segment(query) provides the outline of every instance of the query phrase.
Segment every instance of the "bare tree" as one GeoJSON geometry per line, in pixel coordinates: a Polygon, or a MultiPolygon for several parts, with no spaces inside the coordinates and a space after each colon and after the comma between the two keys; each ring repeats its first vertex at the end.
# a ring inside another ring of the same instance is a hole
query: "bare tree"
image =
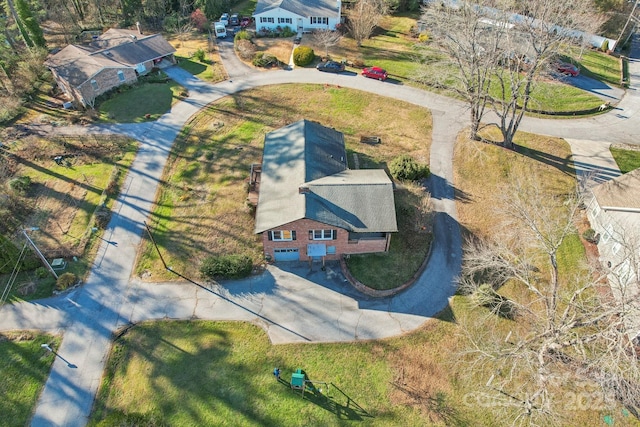
{"type": "Polygon", "coordinates": [[[328,57],[328,52],[329,48],[338,44],[342,38],[342,35],[338,31],[326,29],[320,29],[314,31],[312,36],[315,42],[325,48],[325,56],[328,57]]]}
{"type": "Polygon", "coordinates": [[[491,26],[483,22],[486,15],[482,9],[463,2],[459,8],[447,7],[431,7],[426,9],[422,19],[427,22],[439,47],[443,50],[444,56],[435,56],[427,61],[430,68],[424,70],[419,79],[454,91],[468,103],[470,115],[470,139],[477,140],[481,124],[486,108],[488,96],[497,65],[498,47],[505,31],[505,26],[491,26]],[[456,70],[453,76],[451,70],[456,70]]]}
{"type": "Polygon", "coordinates": [[[349,11],[348,20],[348,27],[352,36],[356,41],[358,46],[361,46],[363,40],[369,38],[382,17],[388,13],[388,6],[386,0],[357,0],[353,8],[349,11]]]}
{"type": "MultiPolygon", "coordinates": [[[[579,41],[578,33],[595,31],[594,26],[601,21],[588,5],[578,0],[568,0],[561,2],[554,0],[533,0],[525,2],[514,0],[479,0],[475,3],[444,1],[437,6],[431,6],[426,9],[423,19],[429,22],[437,45],[443,47],[445,58],[438,58],[444,71],[439,83],[455,91],[469,103],[471,118],[471,138],[476,139],[486,112],[490,110],[498,117],[494,124],[502,133],[504,147],[512,147],[515,133],[534,96],[535,83],[541,74],[547,73],[555,59],[568,45],[579,41]],[[454,84],[450,80],[452,68],[455,72],[454,84]]],[[[430,70],[430,75],[437,74],[430,70]]]]}
{"type": "Polygon", "coordinates": [[[573,220],[579,206],[579,197],[555,198],[543,193],[537,177],[529,177],[532,184],[514,183],[504,203],[506,209],[497,216],[505,219],[499,225],[502,233],[489,240],[469,239],[465,246],[461,287],[476,294],[478,303],[492,308],[492,312],[515,320],[511,332],[503,334],[495,319],[484,319],[481,323],[463,327],[469,341],[468,353],[474,363],[493,373],[487,380],[488,391],[503,403],[492,406],[494,410],[507,411],[514,423],[527,423],[557,424],[567,410],[566,393],[559,402],[555,394],[564,382],[579,383],[587,389],[589,404],[611,407],[616,401],[633,408],[640,404],[640,379],[632,318],[639,314],[630,302],[638,297],[638,283],[625,283],[621,292],[613,293],[602,285],[603,276],[582,267],[575,272],[560,271],[560,249],[569,235],[575,233],[573,220]],[[510,299],[500,293],[501,287],[508,283],[512,290],[510,299]]]}

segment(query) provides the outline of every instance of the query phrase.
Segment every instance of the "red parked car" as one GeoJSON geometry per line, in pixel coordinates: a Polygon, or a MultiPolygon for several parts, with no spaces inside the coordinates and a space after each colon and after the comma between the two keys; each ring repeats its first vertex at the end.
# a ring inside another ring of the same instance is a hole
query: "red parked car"
{"type": "Polygon", "coordinates": [[[569,63],[561,62],[556,65],[556,68],[558,72],[566,76],[570,76],[575,77],[579,75],[579,68],[573,64],[569,63]]]}
{"type": "Polygon", "coordinates": [[[386,80],[388,76],[387,72],[383,69],[378,67],[367,67],[369,68],[364,68],[362,72],[362,75],[366,77],[376,79],[382,81],[386,80]]]}

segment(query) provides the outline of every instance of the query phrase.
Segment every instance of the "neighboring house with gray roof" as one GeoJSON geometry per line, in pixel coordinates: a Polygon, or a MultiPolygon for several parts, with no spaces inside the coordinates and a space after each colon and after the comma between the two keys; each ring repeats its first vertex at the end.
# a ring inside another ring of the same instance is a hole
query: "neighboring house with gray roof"
{"type": "MultiPolygon", "coordinates": [[[[601,263],[610,271],[609,281],[616,288],[626,287],[634,282],[638,288],[640,279],[639,275],[640,263],[640,168],[592,188],[593,197],[588,205],[587,213],[591,226],[599,236],[598,245],[601,263]]],[[[638,293],[640,289],[624,291],[638,293]]]]}
{"type": "Polygon", "coordinates": [[[91,42],[85,45],[70,45],[48,58],[45,64],[52,72],[57,83],[62,90],[71,100],[79,105],[93,107],[96,97],[120,85],[135,83],[139,75],[145,75],[164,59],[175,62],[173,55],[176,50],[159,34],[143,35],[141,32],[121,29],[110,29],[103,34],[94,38],[91,42]]]}
{"type": "Polygon", "coordinates": [[[260,179],[255,232],[262,234],[265,256],[276,261],[299,260],[318,258],[334,260],[348,254],[383,252],[388,251],[392,232],[397,232],[393,186],[391,181],[384,170],[350,170],[347,166],[345,145],[342,133],[308,120],[302,120],[269,133],[265,137],[263,157],[260,179]]]}
{"type": "Polygon", "coordinates": [[[341,0],[258,0],[253,16],[255,20],[257,32],[263,29],[275,30],[279,27],[283,28],[288,25],[293,31],[299,31],[310,32],[317,29],[327,29],[334,30],[340,22],[341,12],[341,0]]]}

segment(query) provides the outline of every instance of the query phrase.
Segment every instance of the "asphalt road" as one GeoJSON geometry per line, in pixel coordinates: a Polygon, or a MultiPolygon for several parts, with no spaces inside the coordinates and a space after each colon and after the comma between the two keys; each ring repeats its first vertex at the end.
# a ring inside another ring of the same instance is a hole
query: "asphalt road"
{"type": "MultiPolygon", "coordinates": [[[[232,60],[222,55],[231,79],[213,86],[202,82],[175,66],[166,71],[189,89],[190,96],[152,124],[99,127],[74,127],[55,130],[60,133],[120,132],[140,139],[141,147],[126,180],[91,273],[83,287],[57,298],[0,307],[0,330],[37,329],[63,333],[63,340],[58,352],[65,360],[57,357],[30,424],[36,426],[85,426],[100,381],[114,330],[143,320],[166,318],[178,319],[245,320],[261,325],[274,343],[299,342],[346,341],[394,336],[417,328],[446,306],[455,289],[455,278],[460,269],[461,241],[455,206],[452,157],[456,134],[467,125],[467,112],[464,104],[437,95],[401,85],[367,79],[357,75],[333,75],[305,69],[270,72],[255,72],[229,65],[232,60]],[[429,184],[437,214],[433,252],[427,269],[414,286],[393,298],[375,299],[362,296],[348,286],[337,267],[311,271],[305,266],[272,266],[261,276],[209,287],[186,283],[144,284],[132,278],[133,265],[145,221],[152,211],[155,193],[172,143],[185,122],[203,106],[224,96],[254,87],[280,83],[318,83],[359,89],[410,102],[431,109],[433,116],[433,138],[430,163],[433,174],[429,184]]],[[[602,179],[613,176],[607,148],[610,142],[636,142],[640,124],[637,115],[639,106],[640,63],[635,60],[630,64],[633,85],[614,111],[602,116],[576,120],[549,120],[525,118],[521,129],[544,134],[571,138],[572,148],[599,153],[597,158],[581,157],[580,167],[589,170],[608,170],[602,179]]],[[[640,59],[637,40],[634,51],[640,59]]],[[[222,42],[221,53],[228,47],[222,42]]]]}

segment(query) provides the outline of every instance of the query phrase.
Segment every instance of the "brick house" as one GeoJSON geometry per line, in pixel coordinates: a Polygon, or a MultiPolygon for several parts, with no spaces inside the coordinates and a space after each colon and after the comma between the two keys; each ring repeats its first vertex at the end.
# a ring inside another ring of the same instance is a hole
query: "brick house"
{"type": "Polygon", "coordinates": [[[96,97],[120,85],[136,83],[139,75],[145,75],[164,59],[174,64],[174,55],[175,49],[159,34],[144,35],[139,31],[119,29],[110,29],[101,35],[94,38],[88,45],[70,45],[46,59],[45,64],[51,71],[59,87],[76,104],[85,107],[93,107],[96,97]]]}
{"type": "Polygon", "coordinates": [[[269,133],[265,137],[260,179],[255,232],[262,235],[265,257],[277,261],[284,261],[317,259],[336,260],[344,255],[388,251],[392,232],[397,232],[393,186],[391,181],[384,170],[351,170],[347,168],[345,143],[342,133],[308,120],[302,120],[269,133]]]}

